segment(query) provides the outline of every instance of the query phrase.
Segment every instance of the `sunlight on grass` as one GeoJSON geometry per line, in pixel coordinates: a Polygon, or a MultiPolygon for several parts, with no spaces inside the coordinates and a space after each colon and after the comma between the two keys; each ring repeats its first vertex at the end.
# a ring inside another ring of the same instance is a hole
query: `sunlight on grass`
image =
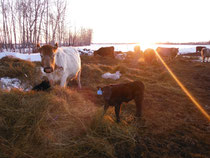
{"type": "Polygon", "coordinates": [[[196,100],[191,94],[185,87],[181,82],[171,70],[161,57],[157,52],[155,49],[155,52],[157,56],[168,71],[173,78],[184,92],[190,99],[200,111],[208,120],[209,122],[210,120],[210,116],[208,114],[196,100]]]}

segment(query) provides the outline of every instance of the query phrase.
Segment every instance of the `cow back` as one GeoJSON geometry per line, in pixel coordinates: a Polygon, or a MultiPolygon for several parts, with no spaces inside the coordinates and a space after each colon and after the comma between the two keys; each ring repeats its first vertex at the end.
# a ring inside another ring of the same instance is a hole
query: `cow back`
{"type": "Polygon", "coordinates": [[[75,48],[70,47],[68,48],[58,48],[58,51],[56,55],[56,61],[55,59],[56,65],[63,67],[65,69],[80,69],[81,67],[81,61],[80,57],[79,52],[74,49],[75,48]]]}
{"type": "Polygon", "coordinates": [[[158,47],[156,50],[159,55],[163,57],[173,57],[174,58],[178,53],[178,48],[168,48],[158,47]]]}
{"type": "Polygon", "coordinates": [[[204,57],[210,57],[210,49],[208,48],[202,48],[201,52],[201,56],[204,57]]]}
{"type": "Polygon", "coordinates": [[[108,104],[111,105],[121,104],[123,102],[128,102],[133,99],[139,95],[142,95],[144,90],[144,84],[140,81],[134,81],[136,82],[132,82],[123,84],[113,85],[109,85],[111,89],[111,95],[109,100],[107,100],[108,104]]]}
{"type": "Polygon", "coordinates": [[[114,47],[112,46],[110,47],[102,47],[96,51],[94,51],[94,56],[99,55],[104,57],[108,56],[106,57],[113,57],[114,59],[114,47]]]}

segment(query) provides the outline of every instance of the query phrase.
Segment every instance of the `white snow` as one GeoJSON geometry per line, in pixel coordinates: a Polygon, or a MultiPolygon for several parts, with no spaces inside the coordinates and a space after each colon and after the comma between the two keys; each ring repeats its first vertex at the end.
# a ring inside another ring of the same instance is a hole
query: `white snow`
{"type": "Polygon", "coordinates": [[[1,53],[0,54],[0,59],[6,56],[10,56],[25,60],[34,61],[41,61],[41,58],[39,53],[27,54],[23,54],[15,52],[3,52],[1,53]]]}
{"type": "Polygon", "coordinates": [[[125,53],[121,53],[119,54],[115,54],[115,58],[119,60],[125,60],[127,54],[125,53]]]}
{"type": "Polygon", "coordinates": [[[117,73],[112,73],[108,72],[102,75],[102,78],[107,79],[109,78],[115,80],[119,79],[121,75],[120,71],[115,72],[117,73]]]}
{"type": "Polygon", "coordinates": [[[85,49],[79,48],[76,49],[79,51],[80,55],[85,55],[92,56],[94,53],[94,51],[89,49],[83,48],[85,49]]]}
{"type": "Polygon", "coordinates": [[[9,90],[9,91],[14,88],[15,88],[22,90],[27,91],[32,88],[30,87],[26,87],[26,85],[21,83],[22,82],[18,79],[16,78],[2,77],[4,78],[0,78],[0,89],[9,90]]]}

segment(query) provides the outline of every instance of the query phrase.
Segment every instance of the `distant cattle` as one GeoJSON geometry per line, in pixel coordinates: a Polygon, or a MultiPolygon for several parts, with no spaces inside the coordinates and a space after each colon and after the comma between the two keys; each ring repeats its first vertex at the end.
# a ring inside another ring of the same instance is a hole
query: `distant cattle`
{"type": "Polygon", "coordinates": [[[156,50],[159,55],[163,58],[174,59],[177,55],[179,51],[179,48],[170,48],[158,47],[156,50]]]}
{"type": "Polygon", "coordinates": [[[98,55],[104,57],[109,57],[114,58],[114,47],[112,46],[110,47],[102,47],[96,51],[94,51],[94,56],[98,55]]]}
{"type": "Polygon", "coordinates": [[[78,87],[81,88],[80,78],[81,70],[81,61],[79,53],[77,50],[71,47],[65,48],[58,48],[58,46],[56,42],[55,46],[47,45],[40,47],[39,43],[38,45],[37,45],[39,49],[37,50],[40,52],[41,60],[41,64],[44,70],[45,74],[50,82],[51,83],[53,84],[60,81],[60,86],[65,87],[66,85],[67,79],[72,79],[76,78],[78,83],[78,87]]]}
{"type": "Polygon", "coordinates": [[[127,83],[122,84],[110,85],[100,88],[102,87],[98,87],[98,88],[101,92],[100,93],[103,97],[105,102],[104,109],[104,115],[110,105],[115,107],[116,121],[119,122],[120,122],[120,115],[119,117],[121,105],[124,102],[128,102],[132,100],[134,100],[136,105],[136,116],[139,117],[141,116],[143,99],[144,97],[144,84],[140,81],[136,81],[127,83]]]}
{"type": "Polygon", "coordinates": [[[154,50],[154,49],[149,48],[145,50],[143,54],[144,54],[144,61],[147,63],[154,63],[152,62],[156,61],[156,54],[154,50]]]}
{"type": "Polygon", "coordinates": [[[197,46],[196,48],[196,52],[199,52],[197,53],[201,52],[202,49],[207,47],[203,46],[197,46]]]}
{"type": "Polygon", "coordinates": [[[209,56],[210,58],[210,49],[208,48],[204,48],[201,50],[201,54],[203,61],[204,62],[205,62],[205,58],[207,58],[207,63],[208,61],[209,56]]]}
{"type": "Polygon", "coordinates": [[[141,53],[141,50],[139,45],[136,45],[134,48],[134,52],[137,53],[141,53]]]}

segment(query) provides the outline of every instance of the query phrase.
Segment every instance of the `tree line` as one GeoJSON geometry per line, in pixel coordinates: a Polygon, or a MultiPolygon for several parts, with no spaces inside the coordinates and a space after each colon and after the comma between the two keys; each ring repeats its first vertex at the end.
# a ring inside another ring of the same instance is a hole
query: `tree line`
{"type": "Polygon", "coordinates": [[[67,5],[68,0],[0,0],[0,10],[2,15],[1,20],[2,22],[0,26],[0,48],[3,49],[14,49],[12,50],[18,49],[23,51],[28,47],[30,52],[35,47],[37,43],[49,44],[53,44],[57,41],[59,45],[69,46],[90,45],[92,37],[92,29],[87,28],[83,28],[77,29],[72,27],[70,23],[67,19],[66,13],[68,4],[67,5]]]}

